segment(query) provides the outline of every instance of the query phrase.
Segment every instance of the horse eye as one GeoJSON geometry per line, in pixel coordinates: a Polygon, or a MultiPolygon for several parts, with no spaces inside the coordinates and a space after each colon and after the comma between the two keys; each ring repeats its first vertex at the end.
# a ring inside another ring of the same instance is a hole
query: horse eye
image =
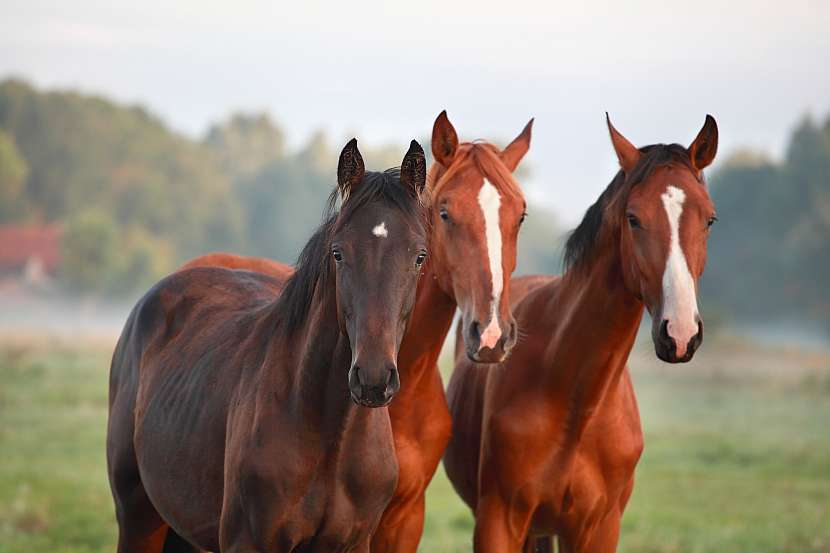
{"type": "Polygon", "coordinates": [[[707,222],[707,228],[711,228],[718,219],[716,216],[713,216],[709,218],[707,222]]]}
{"type": "Polygon", "coordinates": [[[333,250],[332,254],[336,262],[338,262],[338,263],[342,261],[342,256],[341,252],[337,250],[333,250]]]}
{"type": "Polygon", "coordinates": [[[426,252],[421,252],[417,257],[415,262],[416,266],[420,267],[424,262],[427,256],[426,252]]]}
{"type": "Polygon", "coordinates": [[[523,212],[520,218],[519,223],[520,225],[523,224],[527,217],[527,211],[523,212]]]}
{"type": "Polygon", "coordinates": [[[445,221],[449,219],[449,215],[446,209],[442,207],[440,210],[439,214],[442,220],[446,220],[445,221]]]}
{"type": "Polygon", "coordinates": [[[633,228],[642,228],[639,219],[633,214],[628,213],[630,214],[627,214],[627,219],[630,227],[633,228]]]}

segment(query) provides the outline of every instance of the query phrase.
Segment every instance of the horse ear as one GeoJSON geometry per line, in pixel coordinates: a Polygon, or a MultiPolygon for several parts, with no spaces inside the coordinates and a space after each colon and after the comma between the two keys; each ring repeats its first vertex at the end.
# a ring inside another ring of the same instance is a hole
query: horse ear
{"type": "Polygon", "coordinates": [[[712,163],[716,155],[718,143],[718,130],[716,121],[712,116],[707,114],[704,125],[693,142],[688,148],[691,161],[693,165],[699,172],[712,163]]]}
{"type": "Polygon", "coordinates": [[[606,112],[607,123],[613,146],[619,161],[620,166],[627,175],[633,170],[639,160],[641,155],[640,151],[615,129],[610,120],[608,113],[606,112]]]}
{"type": "Polygon", "coordinates": [[[426,163],[424,151],[420,144],[416,141],[412,140],[408,151],[405,155],[401,164],[400,171],[400,179],[402,184],[413,190],[416,195],[420,195],[424,188],[426,183],[426,163]]]}
{"type": "Polygon", "coordinates": [[[363,159],[358,149],[356,138],[352,138],[344,147],[339,158],[337,173],[338,184],[342,200],[346,201],[355,187],[359,186],[363,179],[365,172],[365,168],[363,159]]]}
{"type": "Polygon", "coordinates": [[[458,145],[458,136],[453,126],[450,122],[447,116],[446,109],[439,114],[434,123],[431,142],[431,147],[434,159],[446,168],[450,165],[455,156],[458,145]]]}
{"type": "Polygon", "coordinates": [[[529,149],[530,145],[532,130],[534,120],[532,117],[522,131],[501,153],[501,158],[506,167],[512,172],[514,171],[529,149]]]}

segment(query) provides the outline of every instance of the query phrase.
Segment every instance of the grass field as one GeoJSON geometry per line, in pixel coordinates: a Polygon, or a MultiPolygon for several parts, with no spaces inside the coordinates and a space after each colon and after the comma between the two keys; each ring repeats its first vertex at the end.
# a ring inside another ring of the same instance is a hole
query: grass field
{"type": "MultiPolygon", "coordinates": [[[[830,355],[758,348],[738,342],[707,343],[693,364],[681,367],[658,364],[646,348],[636,350],[632,363],[646,434],[646,449],[637,473],[638,483],[624,520],[621,551],[632,553],[830,552],[830,355]]],[[[17,343],[0,346],[0,552],[97,552],[114,550],[115,525],[105,470],[104,441],[107,399],[107,372],[109,352],[106,348],[17,343]]],[[[427,526],[421,550],[427,552],[468,551],[473,521],[440,470],[429,491],[427,526]]]]}

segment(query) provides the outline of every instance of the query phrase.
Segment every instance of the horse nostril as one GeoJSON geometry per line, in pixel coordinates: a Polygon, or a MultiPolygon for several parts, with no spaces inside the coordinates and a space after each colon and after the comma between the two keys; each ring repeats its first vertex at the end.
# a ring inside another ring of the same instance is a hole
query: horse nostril
{"type": "Polygon", "coordinates": [[[672,341],[668,334],[668,320],[664,319],[660,325],[659,334],[661,341],[672,341]]]}
{"type": "Polygon", "coordinates": [[[690,341],[693,345],[695,349],[700,346],[703,340],[703,321],[698,317],[697,324],[698,322],[698,331],[696,335],[690,341]]]}
{"type": "Polygon", "coordinates": [[[397,369],[390,369],[388,376],[385,393],[387,398],[388,398],[397,393],[400,388],[399,374],[397,369]]]}
{"type": "Polygon", "coordinates": [[[471,322],[469,331],[471,338],[475,340],[479,340],[481,335],[480,324],[477,320],[471,322]]]}
{"type": "Polygon", "coordinates": [[[363,388],[361,380],[360,372],[360,368],[356,365],[352,367],[349,373],[349,377],[348,381],[350,390],[359,398],[362,394],[363,388]]]}

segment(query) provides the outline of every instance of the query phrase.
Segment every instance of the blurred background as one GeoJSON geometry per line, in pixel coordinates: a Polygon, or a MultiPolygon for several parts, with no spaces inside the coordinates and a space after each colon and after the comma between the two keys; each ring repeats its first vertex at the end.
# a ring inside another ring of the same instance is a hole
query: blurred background
{"type": "MultiPolygon", "coordinates": [[[[690,143],[710,112],[720,124],[720,152],[707,177],[720,219],[711,236],[700,298],[708,339],[692,363],[678,367],[658,363],[647,340],[635,348],[631,362],[647,440],[635,491],[623,522],[621,552],[830,552],[830,99],[830,3],[819,1],[651,2],[348,2],[141,2],[0,0],[0,551],[112,551],[116,528],[106,477],[104,453],[109,355],[129,309],[151,284],[193,256],[219,249],[291,262],[317,223],[335,179],[337,155],[348,137],[357,136],[369,169],[397,166],[411,138],[427,146],[433,120],[445,108],[463,140],[484,138],[504,146],[535,116],[532,147],[517,175],[529,199],[529,218],[521,234],[518,273],[559,272],[563,240],[617,171],[603,116],[608,110],[618,129],[637,145],[664,142],[690,143]]],[[[429,494],[423,551],[470,551],[472,519],[439,470],[429,494]]]]}

